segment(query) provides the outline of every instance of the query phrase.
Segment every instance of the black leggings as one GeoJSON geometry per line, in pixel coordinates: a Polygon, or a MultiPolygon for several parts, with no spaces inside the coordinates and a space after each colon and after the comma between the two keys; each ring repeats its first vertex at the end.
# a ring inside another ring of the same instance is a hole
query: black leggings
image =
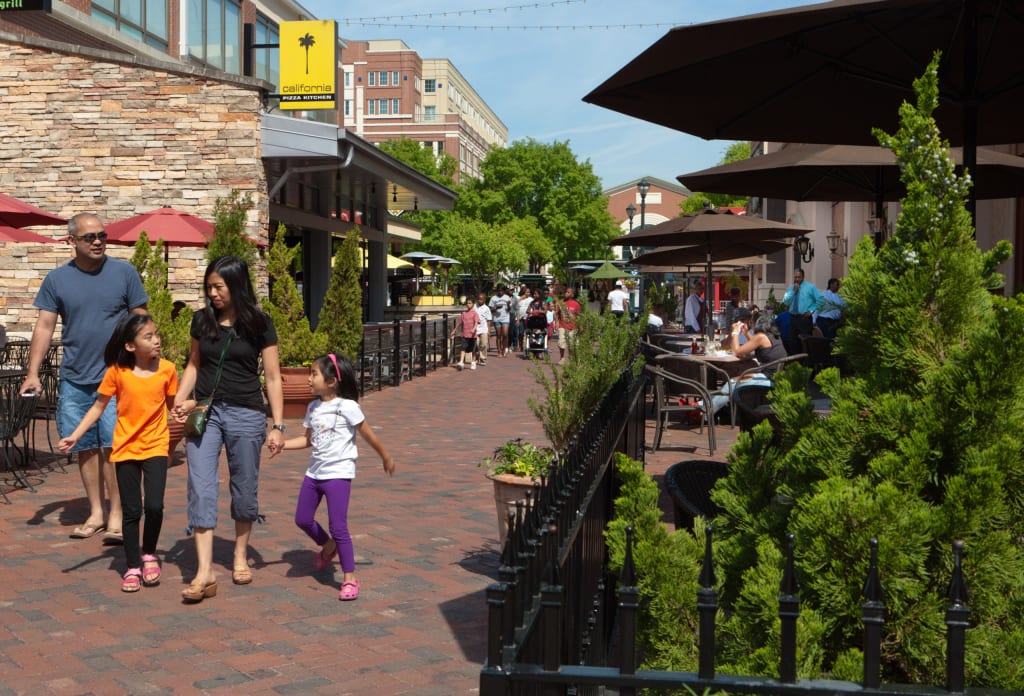
{"type": "Polygon", "coordinates": [[[129,460],[116,462],[116,475],[121,498],[123,517],[123,545],[128,569],[141,567],[139,539],[139,523],[145,511],[145,520],[142,538],[141,554],[154,554],[162,525],[168,462],[168,456],[159,456],[141,460],[129,460]]]}

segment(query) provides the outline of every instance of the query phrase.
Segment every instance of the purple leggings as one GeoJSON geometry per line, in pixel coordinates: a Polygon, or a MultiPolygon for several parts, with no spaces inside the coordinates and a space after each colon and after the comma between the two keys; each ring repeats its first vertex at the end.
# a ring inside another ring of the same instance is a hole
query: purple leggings
{"type": "Polygon", "coordinates": [[[336,479],[316,480],[307,476],[303,479],[298,498],[294,522],[319,546],[323,546],[329,538],[333,538],[336,544],[343,572],[351,573],[355,571],[354,549],[347,524],[347,515],[352,479],[336,479]],[[323,497],[327,500],[330,537],[315,519],[315,514],[323,497]]]}

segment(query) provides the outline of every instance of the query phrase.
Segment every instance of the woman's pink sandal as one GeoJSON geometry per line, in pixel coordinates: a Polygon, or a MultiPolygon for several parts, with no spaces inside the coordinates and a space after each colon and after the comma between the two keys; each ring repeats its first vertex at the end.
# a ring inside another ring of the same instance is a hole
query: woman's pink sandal
{"type": "Polygon", "coordinates": [[[359,595],[359,582],[356,580],[342,582],[341,588],[339,594],[339,600],[346,601],[356,600],[359,595]]]}
{"type": "Polygon", "coordinates": [[[131,593],[138,592],[141,588],[141,580],[142,574],[140,568],[130,568],[124,574],[121,585],[121,590],[124,592],[131,593]]]}
{"type": "Polygon", "coordinates": [[[142,583],[146,586],[154,586],[159,584],[161,579],[161,569],[157,557],[151,554],[144,554],[141,556],[142,564],[142,583]]]}

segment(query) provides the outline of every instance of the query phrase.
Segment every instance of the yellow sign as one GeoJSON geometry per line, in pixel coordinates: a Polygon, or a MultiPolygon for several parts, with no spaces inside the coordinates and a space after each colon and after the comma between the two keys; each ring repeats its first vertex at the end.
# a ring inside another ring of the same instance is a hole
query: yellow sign
{"type": "Polygon", "coordinates": [[[287,110],[337,109],[337,29],[335,20],[320,21],[297,21],[281,23],[279,44],[280,58],[280,109],[287,110]]]}

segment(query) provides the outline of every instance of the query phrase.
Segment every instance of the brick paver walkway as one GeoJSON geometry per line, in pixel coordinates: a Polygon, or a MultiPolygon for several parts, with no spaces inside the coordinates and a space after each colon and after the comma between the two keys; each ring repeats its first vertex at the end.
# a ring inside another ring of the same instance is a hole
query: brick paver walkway
{"type": "MultiPolygon", "coordinates": [[[[256,580],[243,588],[230,583],[232,537],[225,490],[215,548],[215,564],[220,579],[218,595],[197,605],[182,605],[179,592],[194,573],[194,544],[185,534],[185,468],[180,453],[169,475],[164,524],[159,551],[164,570],[162,585],[126,595],[119,588],[124,559],[119,547],[104,547],[98,538],[74,541],[67,536],[88,511],[77,471],[49,473],[36,492],[13,491],[11,505],[0,505],[0,694],[269,694],[282,693],[445,695],[475,693],[485,650],[486,617],[483,590],[495,579],[498,562],[496,515],[491,486],[476,463],[510,437],[543,442],[543,433],[526,402],[536,388],[523,359],[490,357],[487,367],[459,373],[450,368],[368,396],[362,402],[367,418],[397,461],[396,477],[387,479],[373,450],[363,444],[350,515],[362,595],[355,603],[337,601],[341,572],[312,572],[313,546],[293,523],[294,503],[309,451],[288,451],[262,464],[261,509],[268,519],[254,530],[250,556],[256,580]]],[[[660,452],[648,454],[648,469],[657,474],[705,441],[694,433],[671,429],[660,452]]],[[[720,429],[720,458],[735,438],[733,430],[720,429]]],[[[301,423],[289,421],[291,435],[301,423]]]]}

